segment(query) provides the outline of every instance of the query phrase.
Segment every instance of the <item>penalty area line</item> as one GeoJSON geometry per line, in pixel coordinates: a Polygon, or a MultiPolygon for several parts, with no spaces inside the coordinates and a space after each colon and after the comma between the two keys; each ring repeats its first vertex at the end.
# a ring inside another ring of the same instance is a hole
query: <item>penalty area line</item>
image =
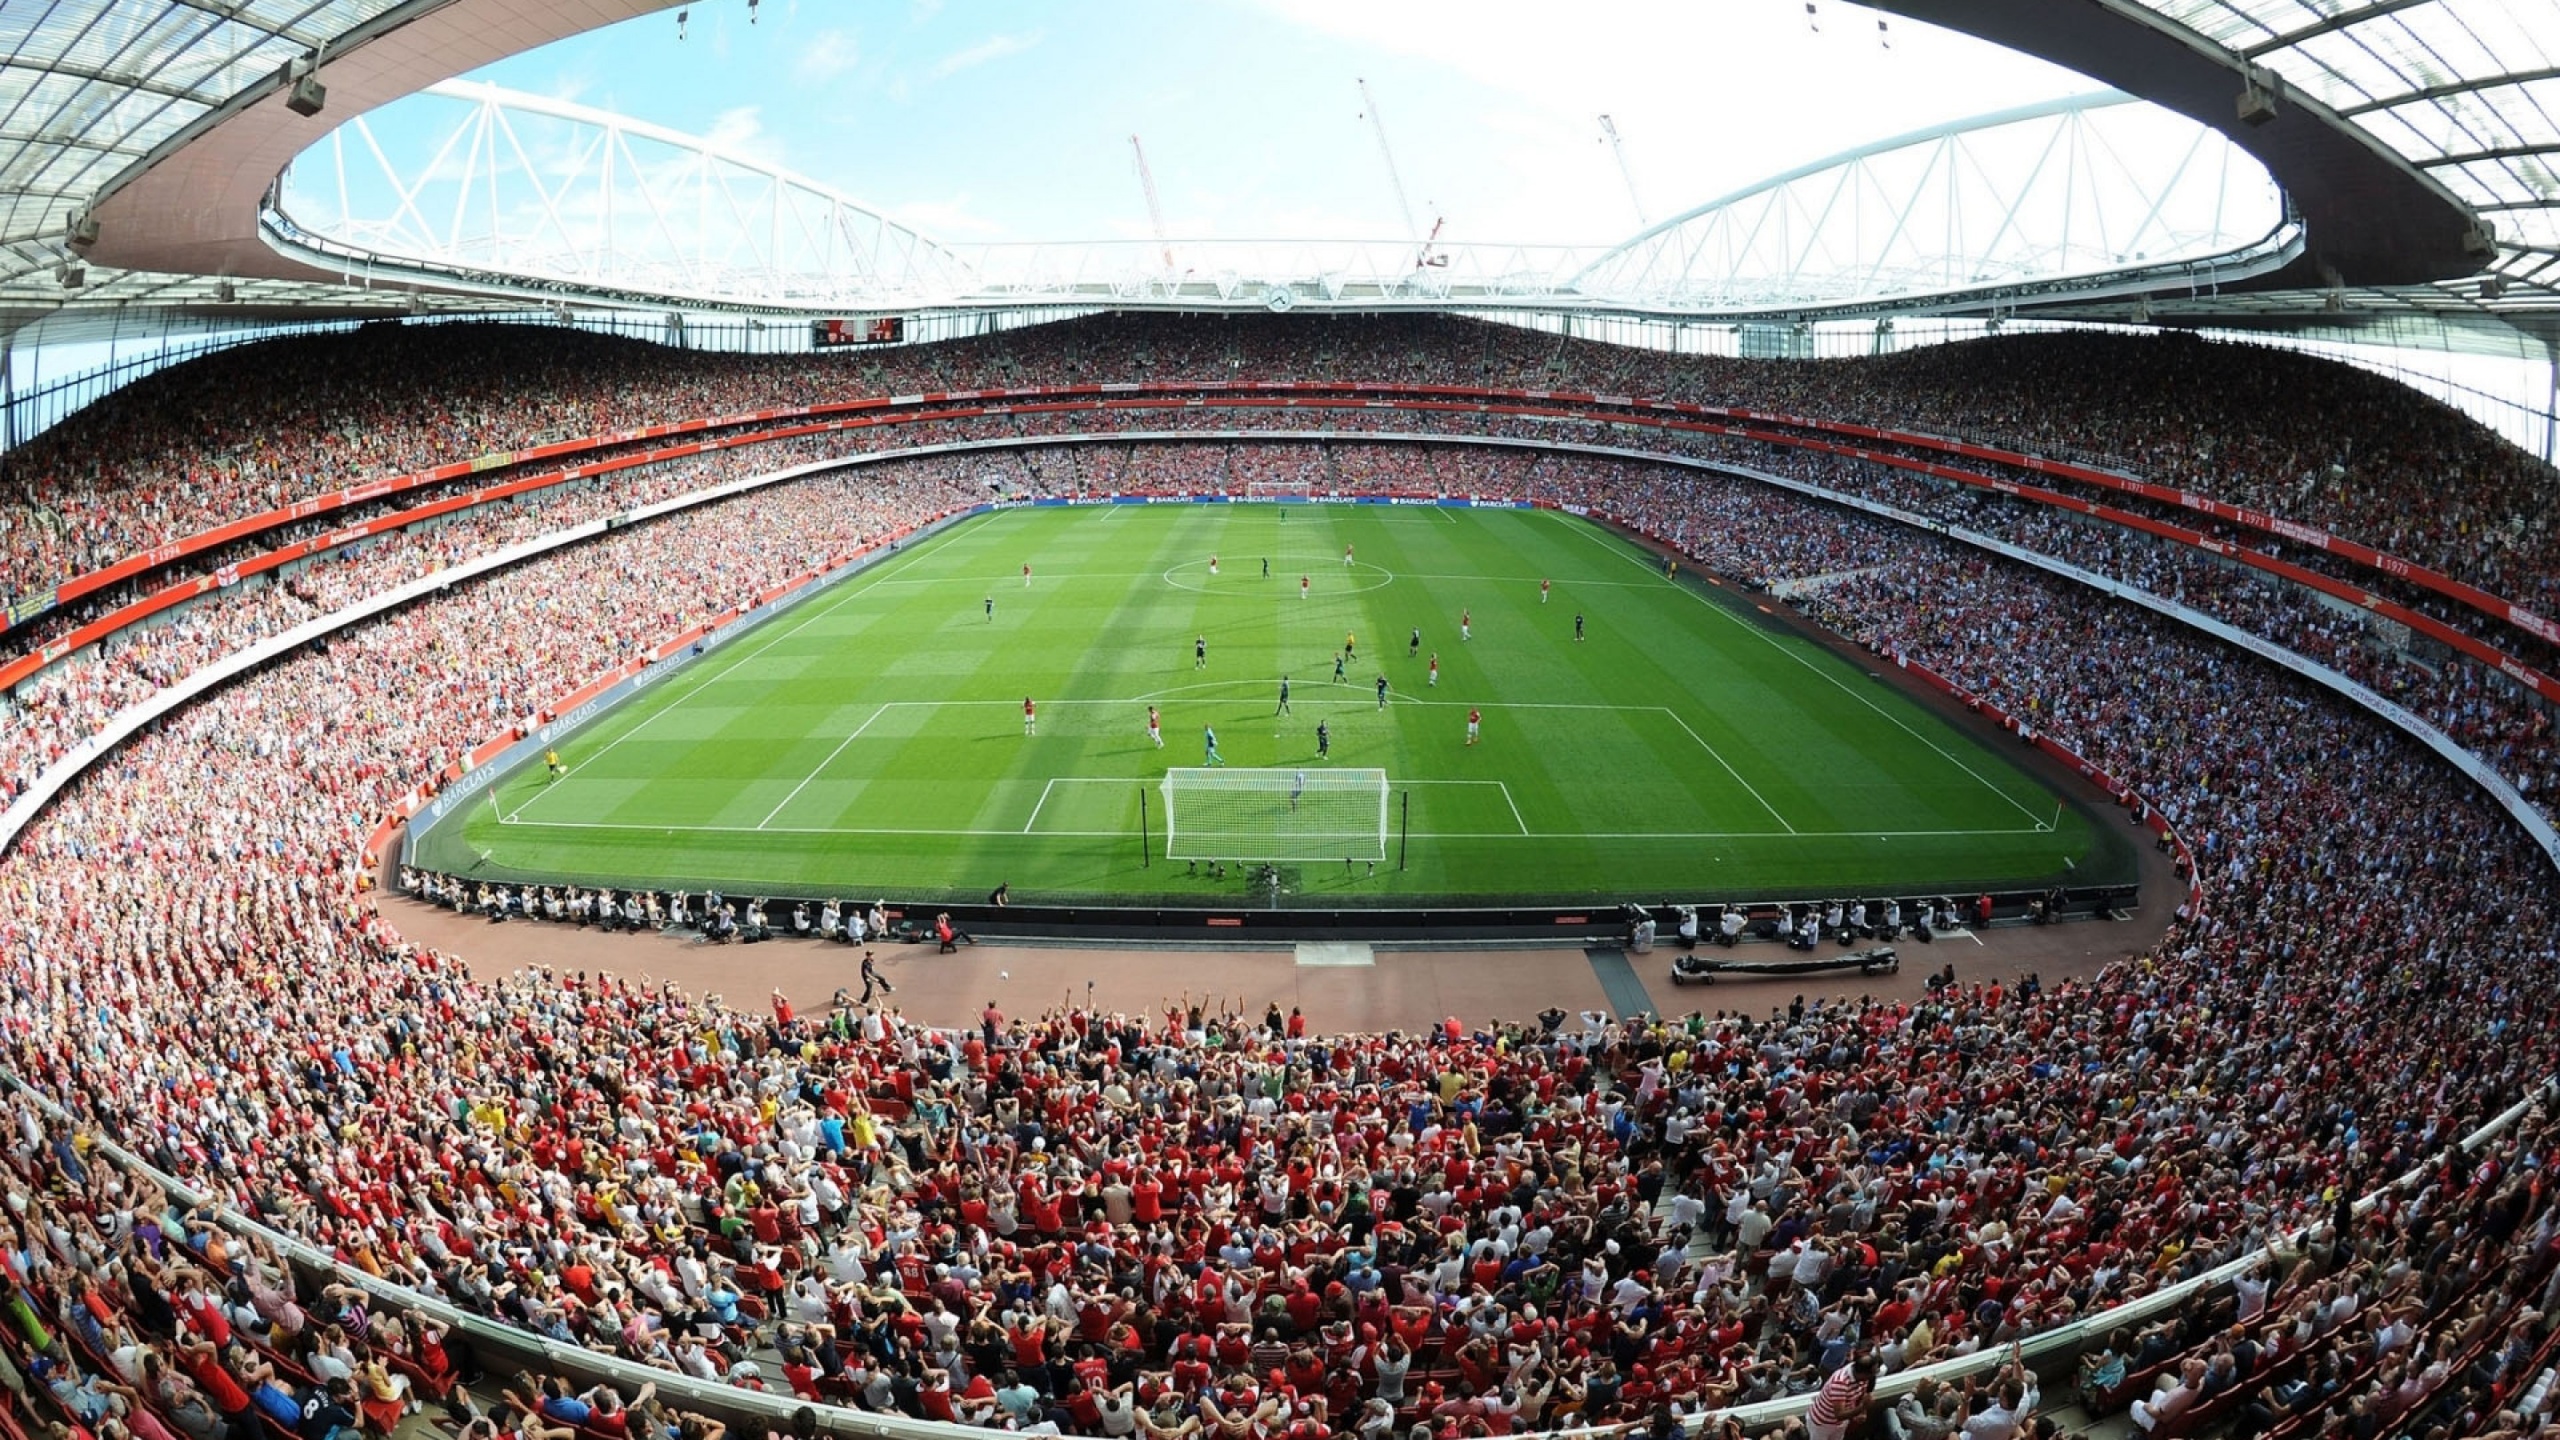
{"type": "MultiPolygon", "coordinates": [[[[1665,579],[1660,583],[1702,605],[1712,613],[1764,643],[1853,698],[1958,769],[2032,821],[2042,818],[1982,773],[1856,688],[1758,626],[1731,612],[1704,595],[1665,579]]],[[[1576,532],[1628,563],[1649,571],[1655,568],[1644,553],[1599,526],[1588,522],[1575,526],[1576,532]]]]}
{"type": "Polygon", "coordinates": [[[785,808],[855,740],[860,737],[890,706],[882,703],[861,725],[844,737],[812,771],[782,799],[754,829],[763,830],[785,808]]]}
{"type": "Polygon", "coordinates": [[[1795,827],[1728,761],[1675,711],[1666,706],[1657,708],[1670,717],[1749,793],[1789,834],[1797,833],[1795,827]]]}
{"type": "MultiPolygon", "coordinates": [[[[592,753],[568,766],[559,777],[519,805],[517,816],[555,789],[557,780],[569,779],[657,721],[693,702],[739,667],[760,656],[820,620],[835,613],[853,599],[885,583],[892,567],[918,552],[911,549],[876,562],[864,572],[837,582],[841,592],[793,625],[684,690],[592,753]]],[[[782,618],[776,614],[757,624],[759,629],[782,618]]],[[[812,595],[797,603],[813,603],[821,597],[812,595]]],[[[687,673],[675,677],[679,683],[690,677],[690,665],[687,673]]]]}

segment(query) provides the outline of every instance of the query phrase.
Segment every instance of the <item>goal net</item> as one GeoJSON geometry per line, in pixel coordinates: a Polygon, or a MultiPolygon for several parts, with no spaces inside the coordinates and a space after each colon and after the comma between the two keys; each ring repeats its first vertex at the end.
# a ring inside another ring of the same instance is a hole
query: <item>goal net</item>
{"type": "Polygon", "coordinates": [[[1162,786],[1166,819],[1166,856],[1171,859],[1220,859],[1242,861],[1384,860],[1386,854],[1388,795],[1387,776],[1382,769],[1178,768],[1167,771],[1162,786]]]}

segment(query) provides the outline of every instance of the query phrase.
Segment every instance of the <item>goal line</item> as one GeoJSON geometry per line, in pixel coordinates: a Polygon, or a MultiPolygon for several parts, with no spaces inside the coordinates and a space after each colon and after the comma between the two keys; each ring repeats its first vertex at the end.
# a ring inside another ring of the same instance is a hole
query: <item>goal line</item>
{"type": "Polygon", "coordinates": [[[1170,768],[1162,781],[1168,859],[1228,859],[1270,861],[1382,860],[1386,857],[1389,785],[1384,769],[1213,767],[1170,768]]]}

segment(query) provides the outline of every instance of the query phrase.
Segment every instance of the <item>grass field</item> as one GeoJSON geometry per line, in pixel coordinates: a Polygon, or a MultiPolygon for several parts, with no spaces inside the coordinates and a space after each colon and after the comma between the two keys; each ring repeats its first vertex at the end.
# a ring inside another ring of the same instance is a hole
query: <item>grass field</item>
{"type": "Polygon", "coordinates": [[[1397,810],[1410,803],[1407,869],[1394,836],[1375,875],[1328,861],[1283,866],[1287,902],[1322,906],[1412,900],[1777,897],[1954,890],[2131,877],[2130,848],[1980,741],[1885,683],[1750,614],[1744,598],[1660,573],[1652,557],[1597,525],[1557,513],[1337,506],[1231,505],[1013,510],[975,519],[904,551],[742,634],[568,739],[559,780],[530,765],[422,841],[419,864],[479,874],[763,892],[978,898],[1004,880],[1018,900],[1117,897],[1205,901],[1244,893],[1165,859],[1158,783],[1168,766],[1201,765],[1203,726],[1215,726],[1229,766],[1316,766],[1316,723],[1329,723],[1333,766],[1384,769],[1397,810]],[[1436,688],[1407,644],[1415,626],[1441,666],[1436,688]],[[1139,843],[1141,788],[1150,790],[1153,866],[1139,843]],[[1354,633],[1359,655],[1337,685],[1333,659],[1354,633]],[[1143,733],[1149,703],[1163,713],[1164,749],[1143,733]],[[1468,710],[1482,708],[1483,742],[1464,744],[1468,710]],[[1039,702],[1037,737],[1024,736],[1024,696],[1039,702]],[[1273,713],[1286,674],[1292,714],[1273,713]]]}

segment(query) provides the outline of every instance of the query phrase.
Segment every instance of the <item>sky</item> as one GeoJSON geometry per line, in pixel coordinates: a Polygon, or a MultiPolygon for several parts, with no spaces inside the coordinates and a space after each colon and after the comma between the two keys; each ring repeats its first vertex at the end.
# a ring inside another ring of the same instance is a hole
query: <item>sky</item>
{"type": "MultiPolygon", "coordinates": [[[[1369,82],[1419,231],[1443,221],[1445,241],[1607,246],[1656,221],[1806,161],[1907,130],[2099,86],[2070,72],[1963,37],[1827,0],[1674,0],[1052,0],[762,0],[751,25],[746,0],[694,0],[682,39],[674,13],[652,15],[495,64],[471,77],[622,113],[722,141],[821,181],[947,244],[1148,238],[1151,231],[1129,140],[1141,136],[1174,238],[1402,240],[1408,232],[1357,85],[1369,82]],[[1602,113],[1618,127],[1634,196],[1600,134],[1602,113]]],[[[373,120],[387,131],[401,124],[394,106],[373,120]]]]}

